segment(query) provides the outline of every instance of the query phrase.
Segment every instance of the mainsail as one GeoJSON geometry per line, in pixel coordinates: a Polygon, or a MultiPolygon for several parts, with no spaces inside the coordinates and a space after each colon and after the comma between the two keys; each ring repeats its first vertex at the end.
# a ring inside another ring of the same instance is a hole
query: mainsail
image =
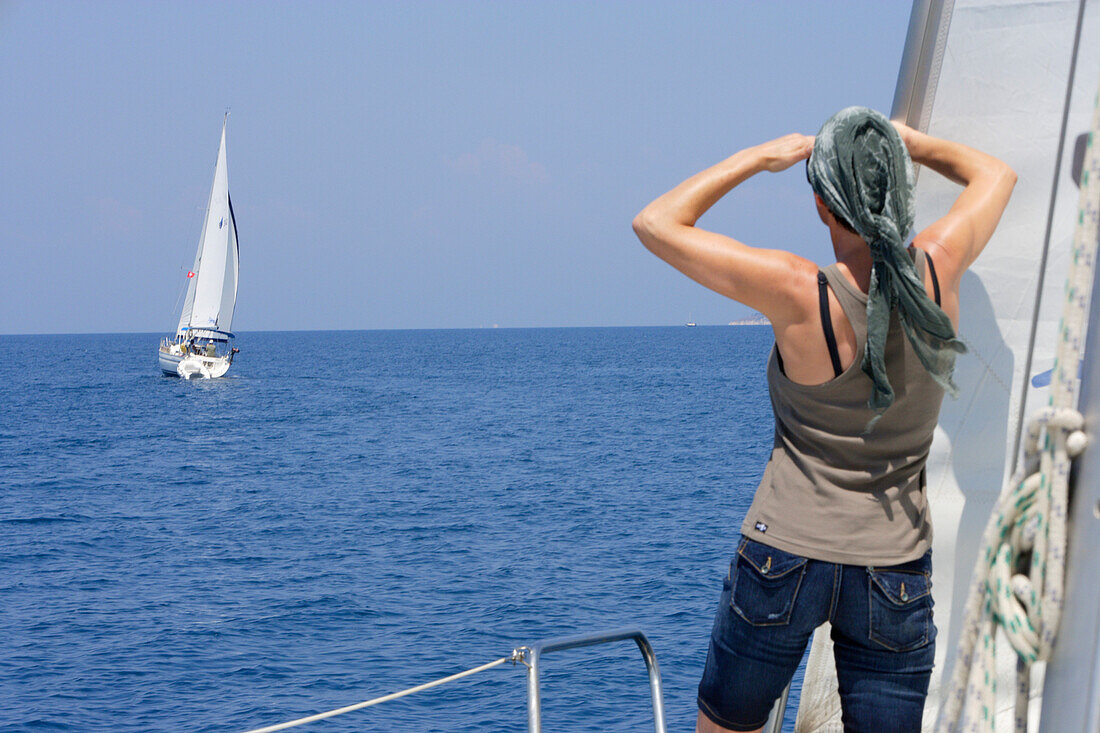
{"type": "Polygon", "coordinates": [[[230,332],[238,284],[238,268],[239,258],[236,227],[228,187],[226,163],[226,143],[225,120],[223,126],[212,185],[199,244],[181,316],[177,330],[178,335],[190,330],[230,332]]]}
{"type": "MultiPolygon", "coordinates": [[[[1007,161],[1019,175],[1016,190],[992,241],[962,283],[960,333],[971,353],[957,360],[956,377],[961,397],[945,402],[927,470],[929,503],[933,509],[937,656],[924,724],[927,731],[934,727],[946,683],[951,677],[969,581],[986,519],[1016,459],[1023,419],[1047,401],[1044,373],[1052,367],[1078,198],[1073,172],[1078,138],[1089,128],[1100,65],[1100,0],[915,0],[892,116],[931,134],[969,144],[1007,161]]],[[[827,634],[817,633],[809,662],[796,731],[842,731],[827,634]]],[[[916,232],[949,210],[960,188],[927,170],[918,178],[916,232]]],[[[1012,659],[1006,657],[999,666],[998,729],[1010,729],[1013,703],[1012,659]]]]}

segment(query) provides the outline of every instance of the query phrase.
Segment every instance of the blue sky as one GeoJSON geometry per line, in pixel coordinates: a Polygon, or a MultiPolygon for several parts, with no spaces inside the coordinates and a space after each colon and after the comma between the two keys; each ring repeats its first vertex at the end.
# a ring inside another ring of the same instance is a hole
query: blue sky
{"type": "MultiPolygon", "coordinates": [[[[360,3],[97,3],[0,2],[0,148],[3,219],[0,333],[170,332],[177,321],[176,301],[198,240],[224,110],[229,107],[228,168],[241,245],[241,281],[234,330],[660,325],[725,323],[750,311],[689,281],[645,251],[631,233],[630,219],[645,203],[698,170],[746,146],[792,131],[812,133],[829,114],[854,103],[889,110],[906,32],[909,2],[405,2],[360,3]]],[[[721,202],[699,224],[761,246],[783,247],[825,263],[831,253],[800,166],[782,174],[757,176],[721,202]]]]}

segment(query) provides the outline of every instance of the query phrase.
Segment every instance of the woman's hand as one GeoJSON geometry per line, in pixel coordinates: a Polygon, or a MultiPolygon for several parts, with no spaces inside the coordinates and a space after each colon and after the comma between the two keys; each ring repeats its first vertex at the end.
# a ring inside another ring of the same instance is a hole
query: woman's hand
{"type": "Polygon", "coordinates": [[[800,161],[805,160],[810,156],[814,145],[814,137],[795,133],[784,136],[757,146],[757,153],[762,156],[762,162],[764,169],[773,172],[779,172],[785,170],[800,161]]]}

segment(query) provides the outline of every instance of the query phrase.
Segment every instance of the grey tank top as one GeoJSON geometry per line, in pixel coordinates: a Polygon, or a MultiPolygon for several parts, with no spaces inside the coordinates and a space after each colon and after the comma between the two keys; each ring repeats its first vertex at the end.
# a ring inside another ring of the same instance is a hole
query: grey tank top
{"type": "MultiPolygon", "coordinates": [[[[897,397],[868,435],[863,433],[874,413],[867,406],[873,384],[860,367],[867,336],[866,297],[832,265],[823,270],[854,331],[857,357],[838,377],[817,386],[794,383],[781,372],[774,347],[768,365],[768,383],[775,419],[774,448],[741,530],[744,536],[792,553],[829,562],[866,566],[897,564],[921,557],[931,547],[932,531],[924,486],[924,469],[944,394],[921,364],[899,324],[896,310],[892,315],[885,350],[887,372],[897,397]]],[[[923,278],[925,254],[915,249],[918,274],[923,278]]]]}

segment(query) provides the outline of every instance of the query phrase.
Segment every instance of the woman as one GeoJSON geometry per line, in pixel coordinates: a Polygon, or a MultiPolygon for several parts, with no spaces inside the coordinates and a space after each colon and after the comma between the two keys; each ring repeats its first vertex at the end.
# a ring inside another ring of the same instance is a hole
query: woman
{"type": "Polygon", "coordinates": [[[863,107],[839,111],[815,137],[793,134],[745,150],[692,177],[648,205],[634,220],[634,230],[647,248],[691,278],[768,316],[776,336],[767,376],[776,421],[774,449],[741,531],[742,537],[723,590],[699,692],[697,732],[761,730],[776,698],[791,678],[815,627],[830,620],[845,728],[849,731],[919,731],[934,655],[931,590],[931,532],[924,490],[923,470],[944,391],[954,391],[951,376],[955,354],[966,350],[956,338],[961,277],[990,239],[1013,189],[1016,174],[1003,162],[969,147],[926,135],[863,107]],[[730,190],[758,172],[780,172],[805,159],[819,217],[829,230],[837,262],[821,271],[816,264],[790,252],[756,248],[694,226],[697,219],[730,190]],[[912,222],[913,160],[964,186],[951,210],[905,245],[912,222]]]}

